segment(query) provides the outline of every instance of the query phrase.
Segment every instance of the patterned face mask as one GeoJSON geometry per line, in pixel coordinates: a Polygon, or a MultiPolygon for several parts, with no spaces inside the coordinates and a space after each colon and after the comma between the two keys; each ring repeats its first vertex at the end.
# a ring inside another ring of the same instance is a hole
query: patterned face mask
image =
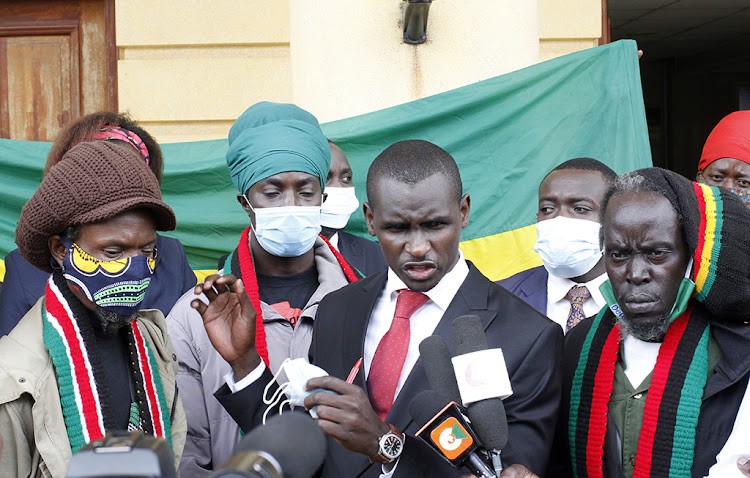
{"type": "Polygon", "coordinates": [[[73,283],[95,304],[107,310],[127,316],[132,316],[139,310],[154,271],[156,264],[156,252],[152,257],[136,256],[110,261],[104,261],[97,259],[85,251],[75,243],[70,244],[62,266],[64,277],[69,281],[73,283]]]}
{"type": "MultiPolygon", "coordinates": [[[[740,198],[741,202],[748,208],[750,208],[750,190],[746,189],[738,188],[730,188],[729,190],[740,198]]],[[[696,181],[702,184],[711,185],[710,183],[701,176],[696,181]]]]}

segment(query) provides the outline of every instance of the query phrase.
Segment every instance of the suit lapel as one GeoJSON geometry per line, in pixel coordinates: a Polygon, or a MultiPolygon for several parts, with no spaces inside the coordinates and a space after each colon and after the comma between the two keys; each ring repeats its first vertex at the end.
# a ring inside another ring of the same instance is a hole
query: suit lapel
{"type": "MultiPolygon", "coordinates": [[[[364,345],[367,328],[375,303],[387,280],[387,273],[383,272],[374,276],[360,287],[360,298],[347,305],[346,310],[346,319],[344,323],[342,356],[343,356],[342,372],[344,380],[350,371],[345,367],[352,367],[356,361],[364,356],[364,345]]],[[[353,383],[361,387],[367,393],[364,364],[362,366],[353,383]]]]}

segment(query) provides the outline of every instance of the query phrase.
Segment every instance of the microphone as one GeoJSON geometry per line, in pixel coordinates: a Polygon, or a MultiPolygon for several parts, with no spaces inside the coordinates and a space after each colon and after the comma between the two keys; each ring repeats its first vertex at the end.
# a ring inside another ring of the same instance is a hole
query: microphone
{"type": "Polygon", "coordinates": [[[507,419],[502,398],[509,396],[512,392],[504,360],[501,349],[488,349],[488,343],[480,318],[474,314],[456,318],[453,322],[453,329],[456,354],[453,359],[457,379],[461,377],[464,387],[459,386],[464,405],[467,406],[467,414],[476,433],[485,449],[490,450],[495,471],[499,474],[502,470],[500,451],[506,446],[508,439],[508,428],[507,419]],[[494,374],[486,384],[479,370],[494,374]]]}
{"type": "Polygon", "coordinates": [[[323,463],[327,449],[327,441],[321,429],[308,414],[299,412],[287,412],[269,419],[266,424],[255,428],[243,438],[237,446],[231,458],[219,469],[212,473],[209,477],[236,478],[312,478],[323,463]]]}
{"type": "Polygon", "coordinates": [[[436,335],[432,335],[425,338],[419,345],[419,350],[424,370],[425,370],[430,388],[437,393],[440,398],[445,402],[454,402],[461,403],[461,397],[454,370],[451,354],[442,336],[436,335]]]}
{"type": "Polygon", "coordinates": [[[467,468],[479,478],[497,478],[497,476],[476,453],[479,446],[479,442],[474,432],[468,424],[455,402],[444,402],[434,390],[424,390],[416,395],[409,404],[409,412],[415,422],[421,427],[416,436],[420,438],[442,457],[457,468],[463,466],[467,468]]]}

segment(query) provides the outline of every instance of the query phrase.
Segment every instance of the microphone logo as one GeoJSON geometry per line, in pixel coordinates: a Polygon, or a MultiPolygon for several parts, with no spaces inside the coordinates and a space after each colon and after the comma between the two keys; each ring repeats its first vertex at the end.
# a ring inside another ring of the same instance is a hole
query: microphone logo
{"type": "Polygon", "coordinates": [[[470,434],[459,422],[455,417],[449,417],[434,428],[430,434],[430,438],[434,444],[438,447],[447,459],[454,460],[467,450],[473,445],[474,441],[470,434]]]}

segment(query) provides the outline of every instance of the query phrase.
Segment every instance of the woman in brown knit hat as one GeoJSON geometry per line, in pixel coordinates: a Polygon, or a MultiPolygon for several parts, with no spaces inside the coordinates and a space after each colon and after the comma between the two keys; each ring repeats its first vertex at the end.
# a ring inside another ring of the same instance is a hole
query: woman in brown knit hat
{"type": "Polygon", "coordinates": [[[162,201],[158,183],[134,148],[112,142],[99,141],[80,144],[65,154],[63,161],[52,167],[23,209],[15,234],[20,254],[35,267],[51,272],[43,295],[8,336],[0,337],[0,438],[4,444],[0,456],[3,476],[64,476],[68,461],[79,448],[113,430],[138,429],[169,441],[178,463],[185,441],[186,419],[177,395],[175,376],[177,366],[163,314],[157,310],[140,310],[157,264],[157,230],[172,230],[175,226],[174,212],[162,201]]]}
{"type": "MultiPolygon", "coordinates": [[[[161,182],[163,165],[162,152],[153,137],[144,130],[126,114],[110,112],[97,112],[83,117],[63,130],[54,142],[48,155],[44,170],[45,174],[56,164],[62,160],[66,152],[81,142],[104,140],[119,142],[132,146],[153,173],[157,181],[161,182]]],[[[13,250],[5,258],[6,273],[4,286],[0,295],[0,335],[6,335],[43,294],[49,274],[26,261],[17,250],[13,250]]],[[[176,239],[157,235],[157,246],[159,253],[159,268],[153,278],[142,307],[158,309],[166,315],[180,296],[195,285],[196,278],[188,263],[182,244],[176,239]]]]}

